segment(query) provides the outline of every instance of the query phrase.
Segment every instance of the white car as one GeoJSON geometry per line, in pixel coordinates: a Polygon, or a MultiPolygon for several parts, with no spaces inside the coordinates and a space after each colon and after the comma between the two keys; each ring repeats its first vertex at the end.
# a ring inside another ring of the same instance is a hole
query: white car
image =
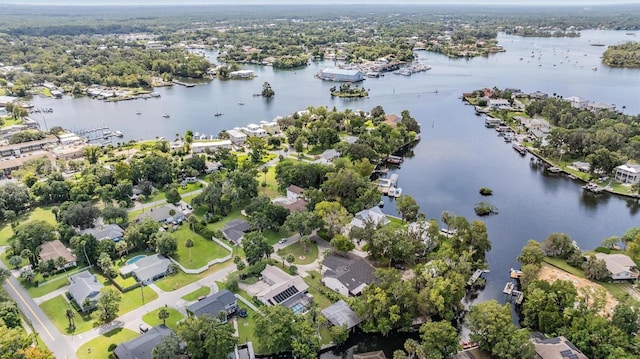
{"type": "Polygon", "coordinates": [[[284,243],[288,240],[285,238],[283,238],[277,243],[282,244],[284,243]]]}

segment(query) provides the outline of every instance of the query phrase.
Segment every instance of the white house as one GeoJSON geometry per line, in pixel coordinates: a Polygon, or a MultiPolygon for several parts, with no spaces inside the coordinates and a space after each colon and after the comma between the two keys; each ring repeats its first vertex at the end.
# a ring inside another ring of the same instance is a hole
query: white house
{"type": "Polygon", "coordinates": [[[192,143],[192,149],[193,153],[201,153],[206,152],[207,149],[211,150],[215,150],[220,148],[224,148],[231,149],[232,145],[232,140],[219,140],[217,141],[197,141],[192,143]]]}
{"type": "Polygon", "coordinates": [[[589,104],[589,100],[583,99],[579,97],[575,96],[570,96],[572,97],[568,97],[564,100],[570,102],[572,107],[575,108],[579,109],[583,109],[587,108],[589,104]]]}
{"type": "Polygon", "coordinates": [[[618,182],[633,184],[637,183],[640,179],[640,164],[627,163],[616,167],[615,178],[618,182]]]}
{"type": "Polygon", "coordinates": [[[379,207],[375,206],[374,207],[359,212],[355,215],[350,224],[352,227],[355,226],[361,228],[365,228],[366,222],[370,221],[377,225],[387,225],[390,221],[386,216],[380,209],[379,207]]]}
{"type": "Polygon", "coordinates": [[[231,129],[226,131],[229,136],[230,141],[235,145],[243,145],[244,143],[247,139],[247,135],[236,129],[231,129]]]}
{"type": "Polygon", "coordinates": [[[238,71],[234,71],[229,73],[229,76],[232,78],[250,78],[254,77],[254,72],[251,70],[240,70],[238,71]]]}
{"type": "Polygon", "coordinates": [[[603,260],[606,264],[607,269],[611,274],[611,279],[616,280],[634,280],[638,279],[638,274],[635,263],[631,258],[623,254],[614,254],[596,253],[595,256],[598,260],[603,260]]]}
{"type": "Polygon", "coordinates": [[[509,109],[512,107],[511,106],[510,102],[506,99],[502,99],[498,98],[499,99],[489,99],[488,102],[488,106],[493,109],[509,109]]]}
{"type": "Polygon", "coordinates": [[[290,202],[294,202],[301,199],[304,199],[303,196],[304,189],[295,185],[291,185],[286,189],[287,198],[290,202]]]}
{"type": "Polygon", "coordinates": [[[279,125],[278,125],[277,121],[265,122],[267,121],[260,121],[260,127],[262,128],[270,134],[275,134],[280,133],[281,130],[279,125]]]}
{"type": "Polygon", "coordinates": [[[248,136],[253,137],[266,137],[267,135],[267,131],[261,127],[255,124],[250,124],[243,128],[242,127],[242,131],[248,136]]]}

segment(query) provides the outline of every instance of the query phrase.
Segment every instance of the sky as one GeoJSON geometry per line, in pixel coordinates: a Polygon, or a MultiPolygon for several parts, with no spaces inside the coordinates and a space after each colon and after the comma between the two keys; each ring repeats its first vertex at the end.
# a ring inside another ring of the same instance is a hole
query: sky
{"type": "Polygon", "coordinates": [[[486,5],[514,5],[521,6],[542,5],[546,6],[555,5],[573,5],[578,6],[624,4],[640,4],[640,0],[398,0],[394,1],[386,0],[0,0],[0,4],[33,5],[182,5],[200,5],[233,4],[238,5],[242,4],[246,5],[293,4],[321,5],[340,4],[384,4],[388,5],[395,4],[416,4],[429,5],[438,4],[442,5],[463,4],[486,5]]]}

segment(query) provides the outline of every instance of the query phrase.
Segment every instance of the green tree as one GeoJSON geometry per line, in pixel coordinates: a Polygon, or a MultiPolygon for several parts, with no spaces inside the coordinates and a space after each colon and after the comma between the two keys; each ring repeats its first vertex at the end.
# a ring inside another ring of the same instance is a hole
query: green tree
{"type": "Polygon", "coordinates": [[[74,227],[79,227],[82,229],[92,227],[95,220],[100,216],[101,212],[98,208],[94,206],[89,202],[83,202],[81,203],[73,203],[61,212],[61,222],[62,222],[74,227]]]}
{"type": "Polygon", "coordinates": [[[523,305],[523,324],[533,329],[552,334],[557,332],[566,322],[564,315],[566,309],[572,308],[577,298],[577,291],[571,282],[559,280],[553,283],[549,283],[545,281],[535,280],[528,285],[526,291],[526,300],[523,305]]]}
{"type": "Polygon", "coordinates": [[[540,243],[534,240],[528,240],[527,244],[523,248],[520,254],[517,259],[522,265],[531,264],[540,265],[544,257],[544,253],[541,247],[540,243]]]}
{"type": "Polygon", "coordinates": [[[164,307],[163,307],[159,309],[158,314],[158,318],[163,321],[163,325],[166,325],[166,318],[167,320],[170,316],[170,313],[168,309],[164,307]]]}
{"type": "Polygon", "coordinates": [[[100,147],[96,146],[85,146],[83,149],[83,155],[86,160],[91,164],[96,164],[102,154],[102,150],[100,147]]]}
{"type": "Polygon", "coordinates": [[[182,358],[183,350],[182,352],[180,341],[177,335],[173,332],[167,336],[162,339],[154,348],[152,352],[152,359],[169,359],[182,358]]]}
{"type": "Polygon", "coordinates": [[[268,82],[264,82],[262,88],[262,90],[261,95],[266,98],[270,98],[274,96],[275,94],[275,93],[271,86],[268,82]]]}
{"type": "Polygon", "coordinates": [[[633,307],[626,303],[619,303],[615,308],[612,318],[612,322],[615,326],[619,328],[624,332],[631,337],[637,334],[640,329],[640,314],[637,309],[633,307]]]}
{"type": "Polygon", "coordinates": [[[266,238],[259,232],[250,232],[245,235],[242,241],[242,246],[245,253],[247,262],[251,265],[258,263],[262,258],[267,257],[273,252],[273,247],[268,243],[266,238]]]}
{"type": "Polygon", "coordinates": [[[14,230],[14,237],[10,240],[15,253],[19,253],[26,249],[30,251],[30,256],[27,258],[33,267],[37,267],[39,259],[38,255],[39,251],[40,245],[51,240],[55,239],[55,227],[47,222],[40,220],[35,220],[19,224],[14,230]]]}
{"type": "Polygon", "coordinates": [[[314,213],[322,219],[323,225],[330,238],[341,232],[342,228],[351,222],[351,216],[347,211],[340,203],[336,202],[323,201],[315,205],[314,213]]]}
{"type": "Polygon", "coordinates": [[[535,352],[531,343],[527,332],[519,329],[513,324],[511,314],[511,309],[509,304],[502,306],[494,300],[491,300],[472,306],[469,315],[470,339],[478,343],[481,349],[489,352],[495,357],[499,359],[508,359],[512,358],[531,359],[535,357],[535,352]]]}
{"type": "Polygon", "coordinates": [[[589,279],[595,280],[602,281],[608,278],[612,274],[608,270],[606,264],[603,260],[599,260],[592,254],[583,265],[583,268],[585,272],[585,276],[589,279]]]}
{"type": "Polygon", "coordinates": [[[349,237],[339,234],[333,237],[330,242],[331,247],[336,251],[340,253],[346,253],[354,249],[355,248],[355,244],[353,243],[349,237]]]}
{"type": "Polygon", "coordinates": [[[0,358],[15,359],[19,359],[22,357],[17,355],[21,350],[24,350],[31,346],[33,341],[33,336],[28,334],[21,328],[9,328],[1,324],[0,329],[0,358]]]}
{"type": "Polygon", "coordinates": [[[69,307],[65,310],[65,316],[68,320],[69,324],[69,329],[73,331],[75,328],[75,324],[74,319],[76,315],[75,311],[73,308],[69,307]]]}
{"type": "Polygon", "coordinates": [[[22,263],[23,258],[22,257],[17,255],[14,255],[10,257],[8,262],[9,262],[10,265],[17,269],[22,263]]]}
{"type": "Polygon", "coordinates": [[[194,241],[190,238],[188,238],[185,242],[185,247],[189,249],[190,258],[190,262],[192,259],[192,249],[194,245],[194,241]]]}
{"type": "Polygon", "coordinates": [[[155,244],[156,252],[166,257],[169,257],[175,254],[177,250],[177,239],[173,236],[166,232],[160,232],[155,235],[155,244]]]}
{"type": "Polygon", "coordinates": [[[134,247],[139,249],[143,249],[147,247],[151,240],[153,235],[158,231],[160,227],[159,223],[150,218],[145,218],[142,222],[133,223],[126,228],[124,234],[124,240],[129,243],[134,247]]]}
{"type": "Polygon", "coordinates": [[[447,321],[435,321],[433,322],[427,322],[420,327],[420,339],[419,350],[421,354],[419,357],[427,359],[442,359],[449,358],[456,354],[460,348],[458,334],[455,328],[447,321]]]}
{"type": "Polygon", "coordinates": [[[166,192],[166,196],[167,202],[175,205],[176,204],[181,201],[181,196],[177,188],[173,187],[172,187],[166,192]]]}
{"type": "Polygon", "coordinates": [[[313,230],[320,228],[322,224],[322,220],[315,213],[307,211],[292,212],[286,219],[283,226],[287,231],[293,232],[297,232],[300,236],[307,235],[311,234],[313,230]]]}
{"type": "Polygon", "coordinates": [[[571,238],[567,234],[563,233],[552,233],[548,238],[541,242],[541,247],[547,256],[551,256],[564,258],[568,258],[576,249],[571,238]]]}
{"type": "Polygon", "coordinates": [[[417,219],[418,212],[420,207],[415,200],[411,196],[405,195],[401,195],[396,201],[396,207],[397,211],[401,214],[403,220],[411,222],[417,219]]]}
{"type": "Polygon", "coordinates": [[[121,298],[122,298],[119,292],[111,288],[106,288],[98,299],[97,304],[97,318],[100,323],[107,323],[111,321],[116,318],[119,309],[121,298]]]}
{"type": "Polygon", "coordinates": [[[234,336],[234,329],[229,323],[220,323],[217,318],[209,316],[199,316],[201,317],[190,316],[178,325],[177,332],[178,338],[186,344],[186,351],[192,359],[226,359],[229,353],[232,352],[239,339],[234,336]]]}

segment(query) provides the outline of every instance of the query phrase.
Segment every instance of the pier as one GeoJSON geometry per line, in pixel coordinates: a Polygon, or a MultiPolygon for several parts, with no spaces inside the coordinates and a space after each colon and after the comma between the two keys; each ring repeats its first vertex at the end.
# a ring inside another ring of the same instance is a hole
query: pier
{"type": "Polygon", "coordinates": [[[176,80],[173,80],[172,83],[174,84],[183,86],[188,88],[195,87],[195,84],[189,83],[184,82],[176,80]]]}
{"type": "Polygon", "coordinates": [[[518,305],[522,304],[522,303],[524,299],[524,293],[521,291],[514,289],[516,285],[512,282],[508,282],[505,286],[503,290],[503,293],[507,295],[507,301],[512,302],[518,305]]]}
{"type": "Polygon", "coordinates": [[[467,282],[467,286],[471,286],[485,273],[490,273],[490,270],[484,269],[479,269],[477,270],[476,270],[467,282]]]}

